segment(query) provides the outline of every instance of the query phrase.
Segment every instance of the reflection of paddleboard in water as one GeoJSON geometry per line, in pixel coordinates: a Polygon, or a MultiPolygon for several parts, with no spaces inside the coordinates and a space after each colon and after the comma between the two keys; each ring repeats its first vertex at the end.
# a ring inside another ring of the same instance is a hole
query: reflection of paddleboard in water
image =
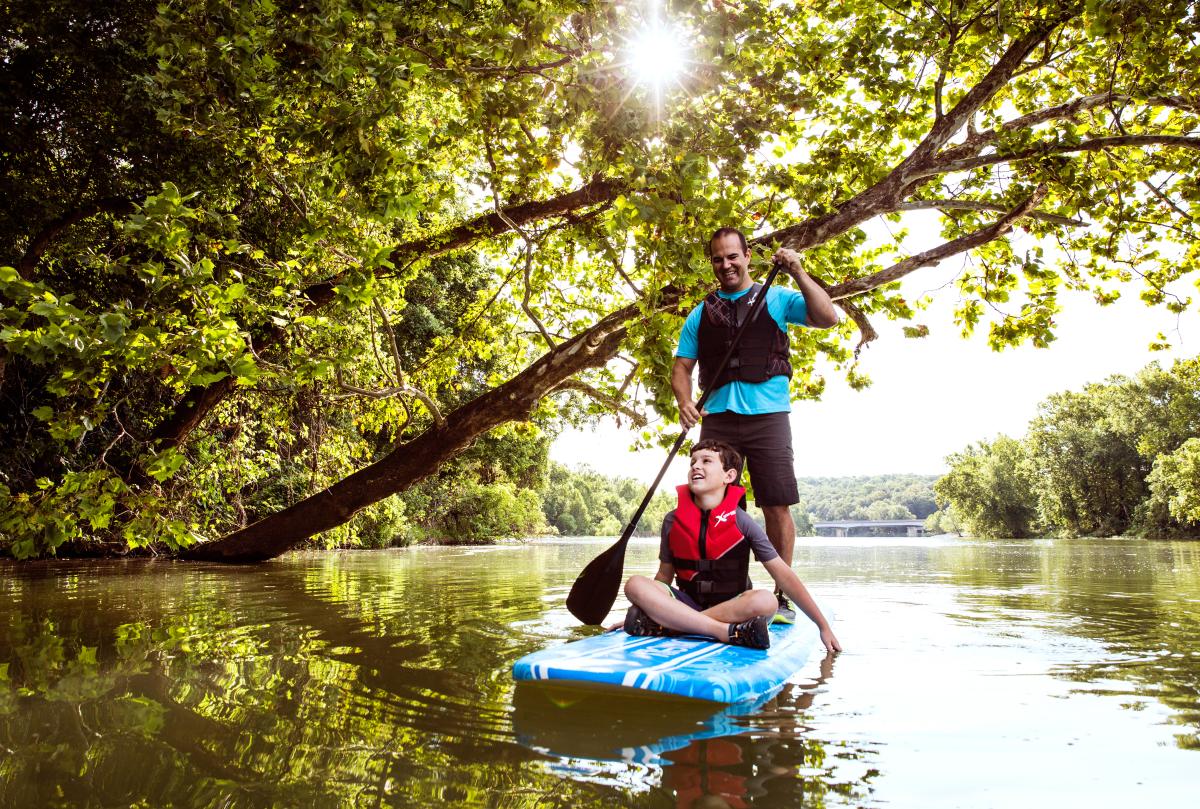
{"type": "Polygon", "coordinates": [[[719,703],[737,703],[757,700],[776,690],[803,665],[820,637],[815,625],[807,620],[791,624],[772,624],[770,649],[760,650],[726,644],[694,636],[664,637],[635,637],[618,630],[544,649],[521,658],[513,665],[513,677],[519,681],[545,681],[575,688],[677,696],[719,703]]]}
{"type": "Polygon", "coordinates": [[[654,700],[652,710],[647,710],[646,692],[623,689],[604,691],[593,689],[582,690],[553,681],[529,681],[518,683],[514,698],[514,727],[519,743],[541,752],[570,759],[575,767],[584,759],[654,764],[665,754],[685,748],[694,741],[736,735],[755,730],[752,714],[778,692],[772,692],[755,701],[723,706],[711,702],[660,696],[654,700]]]}

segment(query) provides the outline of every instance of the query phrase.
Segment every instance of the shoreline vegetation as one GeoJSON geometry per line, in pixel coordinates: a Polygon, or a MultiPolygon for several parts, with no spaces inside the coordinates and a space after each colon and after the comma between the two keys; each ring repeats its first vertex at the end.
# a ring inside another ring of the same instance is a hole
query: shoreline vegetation
{"type": "MultiPolygon", "coordinates": [[[[668,368],[682,317],[714,287],[704,237],[725,225],[746,231],[761,275],[776,247],[793,249],[842,313],[834,328],[792,330],[792,397],[816,399],[835,375],[855,389],[868,385],[872,361],[859,353],[890,319],[915,341],[950,323],[924,322],[931,297],[953,302],[952,327],[997,349],[1051,346],[1068,296],[1100,306],[1134,295],[1163,318],[1165,331],[1194,309],[1200,119],[1195,87],[1200,21],[1189,2],[948,3],[933,15],[867,2],[807,3],[803,14],[773,2],[660,3],[666,30],[688,51],[674,82],[626,57],[653,15],[644,3],[412,2],[234,3],[28,1],[6,4],[0,55],[0,555],[26,559],[67,554],[153,552],[188,559],[248,564],[296,548],[525,535],[546,524],[611,532],[633,509],[619,482],[569,487],[547,463],[547,445],[559,427],[614,416],[642,431],[639,446],[657,446],[676,418],[668,368]],[[952,284],[926,284],[926,271],[944,262],[961,263],[952,284]]],[[[1032,478],[1009,478],[1008,444],[966,450],[944,495],[973,530],[1183,531],[1195,518],[1200,459],[1194,419],[1141,427],[1138,413],[1070,399],[1052,413],[1071,430],[1037,430],[1024,451],[1032,478]],[[1037,491],[1036,504],[1016,491],[988,499],[1000,483],[1037,491]]],[[[952,384],[954,370],[933,362],[929,385],[952,384]]],[[[900,490],[861,506],[903,502],[900,490]]],[[[855,425],[831,424],[851,446],[855,425]]]]}
{"type": "MultiPolygon", "coordinates": [[[[1168,370],[1153,362],[1132,377],[1119,376],[1047,397],[1021,439],[1002,435],[973,444],[947,458],[951,470],[943,476],[905,474],[799,479],[801,502],[792,508],[799,536],[813,536],[813,523],[822,520],[924,519],[926,532],[1009,538],[1089,536],[1185,539],[1200,537],[1200,422],[1200,358],[1176,361],[1168,370]]],[[[485,437],[453,463],[412,487],[365,510],[337,530],[319,535],[307,549],[376,549],[417,545],[478,545],[532,536],[616,537],[646,490],[637,479],[604,476],[583,465],[572,468],[549,460],[549,433],[527,429],[500,431],[485,437]]],[[[170,553],[161,546],[72,541],[58,546],[58,558],[151,557],[170,553]]],[[[664,514],[674,507],[674,494],[659,491],[640,518],[634,536],[655,536],[664,514]]],[[[287,497],[285,488],[297,482],[283,478],[264,486],[246,516],[287,497]]],[[[750,504],[751,514],[761,521],[761,514],[750,504]]],[[[0,546],[11,557],[12,547],[0,546]]]]}
{"type": "MultiPolygon", "coordinates": [[[[1007,538],[1090,536],[1184,539],[1200,537],[1200,425],[1200,357],[1162,367],[1153,362],[1132,377],[1119,376],[1047,397],[1021,439],[1002,435],[973,444],[947,458],[951,470],[943,476],[905,474],[799,479],[801,502],[792,508],[799,536],[813,535],[812,523],[821,520],[925,519],[926,532],[1007,538]]],[[[490,434],[434,476],[365,510],[340,528],[317,537],[307,548],[374,549],[415,545],[475,545],[530,536],[618,536],[646,490],[637,479],[604,476],[585,466],[571,467],[548,460],[549,434],[530,429],[490,434]]],[[[62,558],[113,558],[165,555],[165,548],[76,541],[61,544],[56,555],[62,558]]],[[[658,492],[638,522],[634,536],[655,536],[664,514],[675,506],[673,493],[658,492]]],[[[268,507],[292,481],[280,479],[261,489],[262,507],[268,507]]]]}
{"type": "Polygon", "coordinates": [[[940,502],[947,504],[928,524],[936,530],[945,521],[973,535],[1007,538],[1042,536],[1106,537],[1128,535],[1145,538],[1184,539],[1200,537],[1200,437],[1200,357],[1175,361],[1167,370],[1153,362],[1131,377],[1116,375],[1078,390],[1053,394],[1041,403],[1024,436],[1016,439],[1002,434],[989,441],[981,441],[947,457],[950,470],[934,487],[940,502]]]}
{"type": "MultiPolygon", "coordinates": [[[[419,545],[483,545],[529,537],[616,537],[623,531],[627,521],[646,491],[637,479],[601,475],[585,466],[574,468],[548,461],[543,476],[530,476],[527,489],[512,482],[496,484],[465,478],[428,482],[405,496],[399,495],[353,523],[359,532],[347,541],[322,537],[304,549],[381,549],[419,545]]],[[[933,487],[936,475],[897,474],[891,475],[799,479],[802,502],[792,508],[799,534],[811,534],[813,521],[847,519],[924,519],[936,512],[933,487]]],[[[676,506],[674,493],[658,492],[640,519],[633,536],[656,537],[665,514],[676,506]]],[[[144,548],[128,553],[111,553],[95,543],[59,548],[61,558],[105,558],[159,555],[156,549],[144,548]]],[[[761,513],[751,504],[749,510],[761,523],[761,513]]]]}

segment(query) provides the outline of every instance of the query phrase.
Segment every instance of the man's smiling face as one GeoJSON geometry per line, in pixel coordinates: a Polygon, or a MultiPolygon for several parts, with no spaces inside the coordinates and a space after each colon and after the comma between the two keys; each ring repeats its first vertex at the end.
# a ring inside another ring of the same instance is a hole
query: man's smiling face
{"type": "Polygon", "coordinates": [[[710,245],[710,259],[715,276],[723,291],[730,293],[740,291],[749,287],[752,283],[748,272],[750,261],[749,251],[744,249],[738,236],[733,234],[727,234],[714,239],[710,245]]]}

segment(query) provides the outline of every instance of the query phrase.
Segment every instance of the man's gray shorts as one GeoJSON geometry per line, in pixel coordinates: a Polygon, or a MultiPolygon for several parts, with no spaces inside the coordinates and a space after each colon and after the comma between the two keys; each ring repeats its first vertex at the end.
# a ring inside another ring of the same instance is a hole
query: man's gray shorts
{"type": "Polygon", "coordinates": [[[729,444],[743,455],[753,489],[755,503],[758,507],[788,505],[799,502],[797,482],[795,475],[789,413],[785,412],[751,415],[744,415],[728,411],[704,416],[701,425],[700,439],[716,439],[729,444]]]}

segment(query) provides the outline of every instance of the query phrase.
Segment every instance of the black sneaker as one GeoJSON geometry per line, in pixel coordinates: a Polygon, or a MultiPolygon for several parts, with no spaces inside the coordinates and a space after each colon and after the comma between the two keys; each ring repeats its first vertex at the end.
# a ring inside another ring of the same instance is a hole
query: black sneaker
{"type": "Polygon", "coordinates": [[[794,608],[786,597],[781,593],[776,593],[778,604],[777,610],[772,620],[773,623],[788,624],[794,624],[796,617],[796,613],[794,608]]]}
{"type": "Polygon", "coordinates": [[[770,619],[765,616],[760,616],[744,622],[729,625],[729,643],[735,645],[758,649],[767,649],[770,645],[770,636],[769,631],[770,619]]]}
{"type": "Polygon", "coordinates": [[[627,610],[623,628],[626,633],[632,636],[663,636],[667,634],[667,630],[661,625],[648,616],[642,609],[634,605],[627,610]]]}

